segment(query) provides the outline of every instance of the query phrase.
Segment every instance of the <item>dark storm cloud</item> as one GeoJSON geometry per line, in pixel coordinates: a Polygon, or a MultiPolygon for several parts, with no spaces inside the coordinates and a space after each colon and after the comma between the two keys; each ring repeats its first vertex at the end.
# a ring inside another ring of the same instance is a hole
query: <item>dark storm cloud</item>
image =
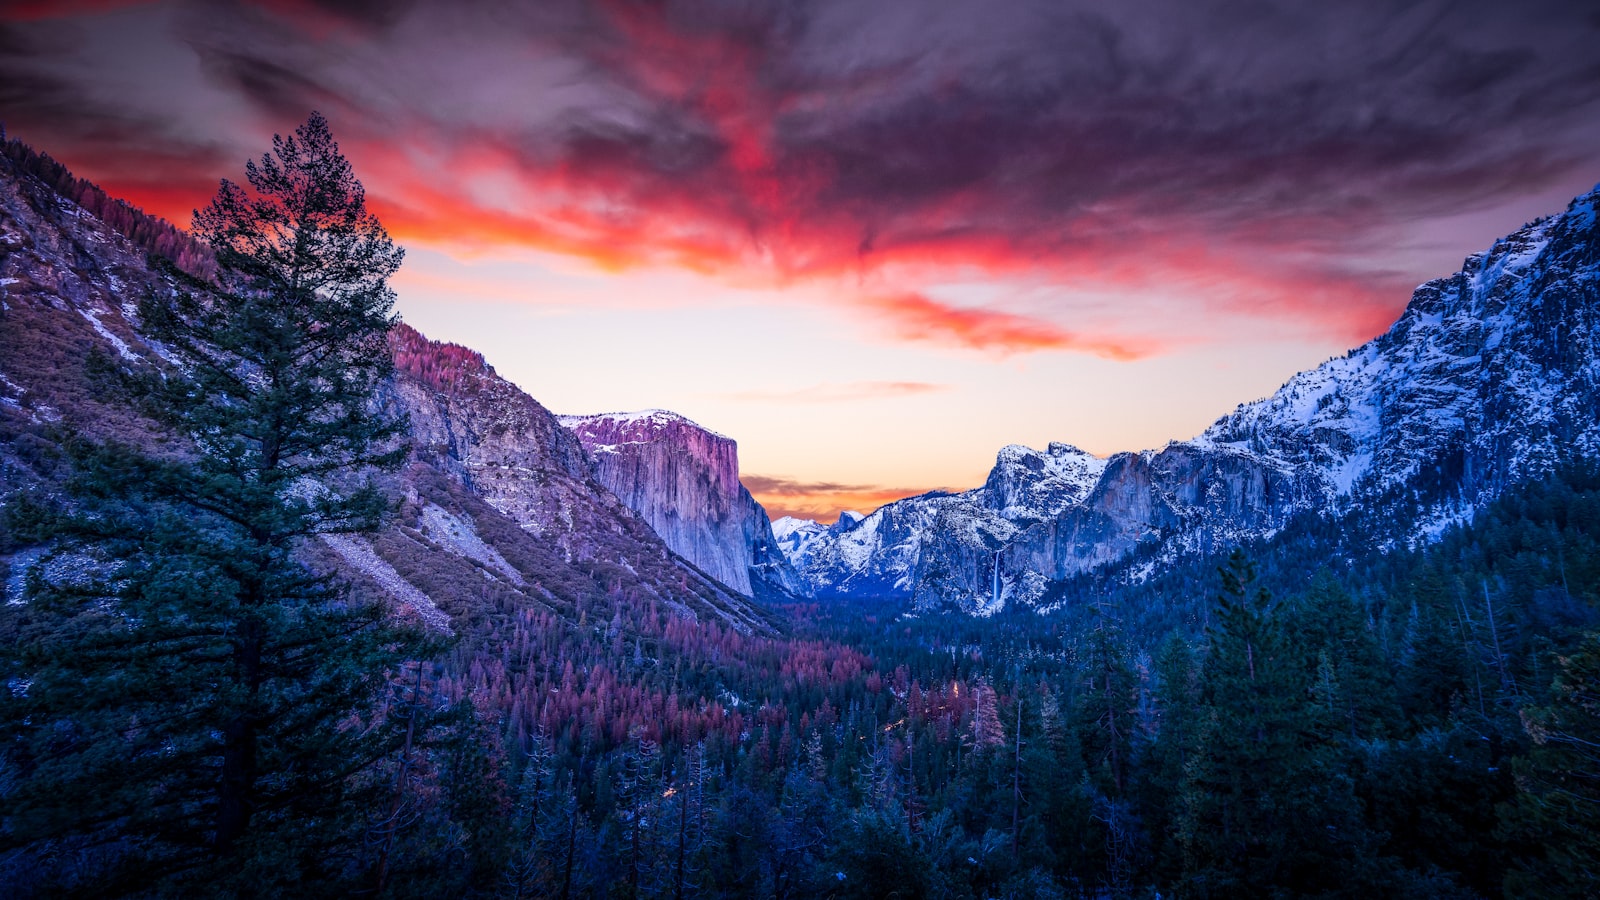
{"type": "Polygon", "coordinates": [[[246,52],[218,47],[202,47],[200,51],[201,65],[208,75],[225,88],[236,91],[259,109],[275,119],[292,121],[305,116],[308,110],[320,109],[331,115],[350,110],[343,97],[307,75],[301,70],[246,52]]]}
{"type": "Polygon", "coordinates": [[[89,90],[78,73],[53,65],[54,60],[75,50],[82,38],[71,28],[43,32],[0,20],[0,120],[12,135],[36,142],[46,151],[67,149],[78,164],[88,166],[110,182],[126,185],[138,182],[149,188],[214,185],[206,173],[217,168],[225,157],[222,142],[197,138],[181,132],[177,116],[125,106],[89,90]]]}
{"type": "Polygon", "coordinates": [[[389,27],[403,19],[418,0],[297,0],[288,2],[276,2],[262,4],[281,8],[289,16],[306,9],[317,11],[352,24],[378,29],[389,27]]]}
{"type": "Polygon", "coordinates": [[[1290,6],[1248,5],[1249,14],[1184,24],[1146,4],[1141,19],[1039,13],[1026,31],[1010,31],[947,67],[908,48],[900,63],[924,72],[915,89],[887,93],[871,106],[838,116],[826,110],[779,119],[788,158],[822,164],[840,174],[821,201],[856,205],[867,216],[888,218],[907,204],[938,203],[954,192],[977,190],[985,195],[963,224],[1031,230],[1041,223],[1075,220],[1093,225],[1096,204],[1113,204],[1137,223],[1179,213],[1223,228],[1247,227],[1267,219],[1293,236],[1329,228],[1361,228],[1347,219],[1413,215],[1490,199],[1461,196],[1466,184],[1481,184],[1489,192],[1514,190],[1594,158],[1592,148],[1551,137],[1592,120],[1600,88],[1600,65],[1591,40],[1575,39],[1559,8],[1510,10],[1499,4],[1446,5],[1430,18],[1339,3],[1312,15],[1290,6]]]}
{"type": "MultiPolygon", "coordinates": [[[[1196,2],[1145,0],[1117,3],[768,2],[347,3],[265,0],[252,3],[166,3],[118,15],[167,16],[170,44],[149,54],[194,53],[203,82],[174,83],[169,94],[119,97],[113,70],[87,57],[65,66],[35,43],[67,32],[35,21],[0,32],[0,116],[40,125],[39,142],[97,134],[101,149],[151,145],[127,133],[150,121],[192,143],[220,105],[277,131],[321,108],[366,170],[377,173],[375,201],[401,234],[424,240],[527,244],[616,266],[665,263],[704,271],[869,279],[880,269],[945,266],[1064,285],[1163,286],[1215,308],[1300,318],[1317,326],[1370,332],[1423,274],[1377,258],[1407,227],[1600,175],[1600,23],[1590,7],[1553,2],[1196,2]]],[[[977,309],[936,299],[917,283],[875,288],[856,308],[897,318],[892,334],[982,349],[1066,349],[1135,357],[1157,345],[1063,328],[1048,309],[977,309]]],[[[238,139],[236,123],[210,137],[218,145],[238,139]]],[[[79,23],[89,33],[109,20],[91,15],[79,23]]]]}

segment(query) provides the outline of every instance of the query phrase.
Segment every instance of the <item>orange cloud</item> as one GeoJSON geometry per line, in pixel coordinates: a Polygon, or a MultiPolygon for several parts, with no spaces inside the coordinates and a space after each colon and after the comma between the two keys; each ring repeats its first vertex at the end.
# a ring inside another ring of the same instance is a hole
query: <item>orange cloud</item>
{"type": "Polygon", "coordinates": [[[961,194],[923,212],[927,220],[864,240],[862,222],[818,201],[824,186],[786,182],[785,203],[765,204],[775,174],[722,168],[677,182],[604,158],[543,161],[519,152],[493,134],[442,143],[419,126],[407,144],[370,140],[350,142],[352,155],[373,187],[370,204],[398,239],[472,251],[503,247],[527,248],[576,258],[608,273],[661,267],[690,271],[742,288],[783,287],[805,282],[848,286],[846,306],[866,312],[894,338],[1006,355],[1043,351],[1081,352],[1116,360],[1136,360],[1211,335],[1203,320],[1208,310],[1335,331],[1355,342],[1387,327],[1408,294],[1403,280],[1275,264],[1271,253],[1248,257],[1173,234],[1112,240],[1094,231],[1118,229],[1103,223],[1070,240],[1045,232],[1030,239],[1008,233],[1009,226],[967,230],[941,223],[972,216],[984,199],[961,194]],[[1169,317],[1118,322],[1114,314],[1068,328],[1048,318],[1002,309],[957,306],[931,298],[924,288],[951,277],[1024,280],[1045,291],[1162,292],[1182,299],[1169,317]],[[478,186],[493,182],[493,203],[478,186]],[[884,282],[904,287],[882,291],[884,282]]]}
{"type": "MultiPolygon", "coordinates": [[[[1073,110],[1002,105],[958,80],[934,92],[906,88],[906,72],[891,68],[797,74],[784,68],[786,31],[766,6],[715,9],[612,2],[600,4],[565,51],[586,62],[597,93],[618,103],[535,126],[457,121],[445,110],[385,108],[381,117],[334,68],[299,67],[247,54],[213,69],[271,112],[323,106],[368,188],[370,205],[398,240],[457,251],[526,247],[582,261],[606,272],[659,268],[691,271],[743,289],[818,283],[871,334],[1001,356],[1068,351],[1127,361],[1227,335],[1219,314],[1360,340],[1382,331],[1407,298],[1407,280],[1337,269],[1332,232],[1350,233],[1356,214],[1315,205],[1339,194],[1295,190],[1283,209],[1262,207],[1259,193],[1234,189],[1260,175],[1258,166],[1213,159],[1213,170],[1197,169],[1188,156],[1212,146],[1139,140],[1077,120],[1073,110]],[[935,297],[952,282],[1027,285],[1031,303],[958,305],[935,297]],[[1146,315],[1131,307],[1083,316],[1074,299],[1082,293],[1160,295],[1163,315],[1146,315]]],[[[94,149],[109,142],[92,141],[82,171],[112,192],[182,224],[214,191],[213,164],[172,167],[147,147],[94,149]]],[[[251,0],[315,36],[357,15],[326,13],[311,0],[251,0]]],[[[43,11],[52,4],[22,2],[5,9],[43,11]]],[[[81,0],[69,10],[116,4],[81,0]]]]}
{"type": "MultiPolygon", "coordinates": [[[[1033,352],[1079,352],[1125,362],[1161,353],[1177,344],[1219,337],[1206,316],[1216,312],[1336,333],[1355,343],[1385,329],[1409,293],[1404,280],[1274,266],[1270,254],[1248,260],[1172,236],[1122,245],[1089,236],[1045,250],[1001,233],[918,227],[863,243],[859,223],[802,202],[790,210],[767,210],[754,229],[724,192],[662,185],[637,172],[569,161],[544,163],[517,152],[493,134],[447,143],[419,124],[405,144],[359,135],[341,140],[369,188],[369,205],[399,241],[470,253],[499,247],[532,249],[583,261],[606,273],[664,267],[693,272],[742,288],[782,287],[804,282],[828,284],[845,295],[840,308],[865,313],[867,325],[896,340],[927,343],[1005,356],[1033,352]],[[1068,328],[1046,317],[988,307],[960,306],[931,298],[923,287],[951,277],[1029,281],[1036,298],[1051,291],[1162,292],[1181,298],[1162,318],[1102,315],[1068,328]]],[[[214,192],[215,181],[199,181],[191,170],[162,181],[118,174],[101,181],[108,191],[181,224],[214,192]]],[[[931,215],[957,215],[978,201],[963,197],[931,215]]]]}
{"type": "Polygon", "coordinates": [[[825,522],[835,521],[843,510],[851,510],[867,513],[889,502],[934,491],[945,491],[950,489],[847,484],[831,482],[804,482],[784,477],[746,474],[740,480],[773,519],[788,516],[825,522]]]}

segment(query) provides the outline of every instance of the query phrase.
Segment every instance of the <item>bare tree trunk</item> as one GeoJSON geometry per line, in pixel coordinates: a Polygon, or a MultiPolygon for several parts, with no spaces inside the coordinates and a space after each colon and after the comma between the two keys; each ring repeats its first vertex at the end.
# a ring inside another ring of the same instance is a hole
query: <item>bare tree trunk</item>
{"type": "MultiPolygon", "coordinates": [[[[234,717],[223,729],[224,749],[218,793],[218,808],[215,819],[214,848],[218,854],[226,854],[248,828],[253,812],[252,795],[257,775],[257,725],[248,709],[234,717]]],[[[236,669],[236,679],[246,687],[247,697],[253,700],[259,691],[262,653],[265,638],[260,623],[250,614],[237,624],[238,634],[233,652],[236,669]]]]}
{"type": "Polygon", "coordinates": [[[1494,657],[1497,671],[1500,677],[1500,685],[1502,692],[1515,694],[1517,689],[1514,679],[1507,670],[1505,666],[1505,659],[1499,639],[1495,613],[1487,581],[1482,584],[1486,610],[1486,615],[1489,623],[1494,652],[1494,657]]]}
{"type": "Polygon", "coordinates": [[[1487,716],[1481,683],[1480,664],[1481,660],[1475,659],[1472,650],[1472,635],[1468,628],[1469,619],[1465,613],[1466,604],[1464,598],[1458,595],[1455,610],[1458,617],[1458,625],[1461,635],[1464,655],[1469,664],[1472,665],[1480,716],[1487,716]]]}
{"type": "Polygon", "coordinates": [[[674,880],[674,900],[683,900],[687,843],[688,808],[689,802],[689,789],[687,785],[680,793],[680,822],[674,880]]]}
{"type": "Polygon", "coordinates": [[[1103,691],[1106,702],[1108,732],[1110,737],[1110,753],[1114,783],[1119,797],[1124,793],[1124,783],[1116,708],[1117,704],[1112,692],[1112,674],[1113,666],[1109,655],[1106,661],[1106,667],[1102,674],[1103,680],[1103,691]]]}

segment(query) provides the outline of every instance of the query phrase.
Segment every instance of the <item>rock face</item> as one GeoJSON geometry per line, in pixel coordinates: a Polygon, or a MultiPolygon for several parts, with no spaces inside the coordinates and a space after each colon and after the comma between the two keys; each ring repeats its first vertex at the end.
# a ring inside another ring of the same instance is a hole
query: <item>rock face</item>
{"type": "MultiPolygon", "coordinates": [[[[378,402],[409,417],[414,452],[408,465],[388,482],[401,508],[392,525],[374,536],[341,536],[302,548],[309,560],[346,570],[359,590],[388,597],[439,630],[458,630],[462,622],[530,607],[567,618],[653,616],[660,612],[716,621],[743,632],[771,632],[772,621],[745,597],[683,561],[642,519],[594,478],[591,461],[576,437],[539,403],[496,374],[480,355],[463,347],[432,342],[403,324],[390,334],[397,374],[381,389],[378,402]]],[[[138,299],[173,295],[179,278],[124,235],[15,163],[14,157],[0,154],[0,501],[13,489],[57,478],[46,453],[53,423],[72,422],[88,433],[137,441],[153,449],[181,446],[182,440],[96,394],[84,360],[95,350],[129,366],[162,365],[165,351],[142,338],[137,315],[138,299]]],[[[8,581],[15,581],[34,554],[24,547],[12,555],[8,581]]]]}
{"type": "Polygon", "coordinates": [[[672,549],[714,578],[748,596],[763,594],[767,589],[793,594],[803,585],[777,544],[768,515],[738,480],[737,442],[700,426],[677,414],[658,409],[639,412],[560,417],[560,422],[575,435],[593,459],[595,477],[642,517],[672,549]]]}
{"type": "Polygon", "coordinates": [[[1460,273],[1421,285],[1391,330],[1347,355],[1295,376],[1271,397],[1238,407],[1192,440],[1100,460],[1060,443],[1041,451],[1005,447],[985,485],[966,493],[908,498],[831,527],[804,522],[783,523],[779,543],[813,591],[820,595],[904,597],[921,608],[950,607],[985,615],[1012,601],[1033,602],[1050,581],[1123,560],[1142,545],[1158,550],[1157,558],[1219,549],[1241,540],[1271,534],[1296,513],[1403,504],[1421,507],[1409,532],[1378,536],[1397,541],[1424,539],[1496,497],[1507,484],[1570,459],[1600,453],[1600,230],[1596,224],[1600,189],[1575,200],[1563,214],[1535,222],[1467,259],[1460,273]]]}

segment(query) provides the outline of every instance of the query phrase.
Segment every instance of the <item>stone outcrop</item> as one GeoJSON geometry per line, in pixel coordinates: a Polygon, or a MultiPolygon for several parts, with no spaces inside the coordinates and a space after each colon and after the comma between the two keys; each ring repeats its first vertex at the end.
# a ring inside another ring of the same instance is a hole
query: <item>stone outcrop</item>
{"type": "Polygon", "coordinates": [[[561,422],[592,456],[595,477],[648,523],[669,547],[709,575],[748,597],[770,590],[791,593],[802,590],[802,584],[778,546],[767,514],[740,482],[736,442],[676,414],[658,409],[639,412],[560,417],[561,422]]]}

